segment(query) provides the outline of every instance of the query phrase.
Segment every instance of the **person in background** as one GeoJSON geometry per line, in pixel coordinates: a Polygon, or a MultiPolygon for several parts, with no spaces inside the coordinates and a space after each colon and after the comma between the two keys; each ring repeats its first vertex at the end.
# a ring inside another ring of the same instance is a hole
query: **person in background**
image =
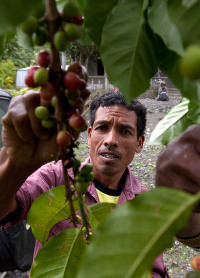
{"type": "Polygon", "coordinates": [[[160,79],[161,75],[161,71],[159,67],[158,66],[157,71],[155,77],[159,77],[160,79]]]}
{"type": "Polygon", "coordinates": [[[88,82],[86,86],[86,87],[88,90],[92,90],[91,86],[88,82]]]}
{"type": "Polygon", "coordinates": [[[169,101],[168,91],[168,87],[167,89],[165,82],[162,81],[160,85],[160,88],[158,90],[158,95],[156,99],[156,100],[161,101],[169,101]]]}
{"type": "Polygon", "coordinates": [[[115,86],[114,88],[114,92],[118,92],[119,91],[118,87],[115,86]]]}

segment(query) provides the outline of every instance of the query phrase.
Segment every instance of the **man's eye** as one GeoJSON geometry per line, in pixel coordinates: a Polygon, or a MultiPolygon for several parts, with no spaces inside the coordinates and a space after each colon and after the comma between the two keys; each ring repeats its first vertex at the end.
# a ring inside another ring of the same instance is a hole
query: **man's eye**
{"type": "Polygon", "coordinates": [[[98,126],[97,125],[96,130],[103,130],[101,131],[106,130],[106,126],[104,125],[100,126],[98,126]]]}
{"type": "Polygon", "coordinates": [[[124,134],[130,134],[131,136],[131,132],[127,129],[125,129],[121,132],[124,134]]]}

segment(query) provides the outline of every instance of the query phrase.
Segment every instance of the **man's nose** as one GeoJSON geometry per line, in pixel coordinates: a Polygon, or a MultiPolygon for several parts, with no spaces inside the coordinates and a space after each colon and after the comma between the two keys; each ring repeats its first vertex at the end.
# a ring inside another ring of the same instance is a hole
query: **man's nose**
{"type": "Polygon", "coordinates": [[[117,147],[119,143],[119,136],[117,132],[118,131],[116,131],[113,129],[111,129],[106,135],[104,142],[104,145],[109,146],[113,146],[117,147]]]}

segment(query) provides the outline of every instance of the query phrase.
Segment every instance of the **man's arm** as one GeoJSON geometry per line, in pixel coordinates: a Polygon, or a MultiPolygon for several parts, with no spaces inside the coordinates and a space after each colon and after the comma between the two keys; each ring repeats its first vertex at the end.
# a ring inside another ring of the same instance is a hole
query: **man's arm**
{"type": "Polygon", "coordinates": [[[34,112],[35,108],[40,104],[40,97],[38,93],[31,91],[23,96],[15,97],[11,100],[7,114],[3,117],[2,122],[3,126],[2,131],[2,137],[3,147],[0,153],[0,219],[4,218],[9,214],[14,212],[17,208],[17,203],[15,199],[15,194],[28,176],[45,163],[54,159],[57,150],[55,136],[53,129],[44,129],[41,125],[39,120],[35,117],[34,112]]]}
{"type": "MultiPolygon", "coordinates": [[[[179,189],[190,193],[195,194],[200,191],[200,125],[193,125],[188,128],[184,133],[170,143],[164,149],[159,156],[157,161],[156,174],[156,185],[159,186],[166,186],[166,187],[179,189]]],[[[200,203],[195,209],[191,216],[187,225],[177,236],[178,240],[190,246],[196,247],[200,247],[200,203]]]]}

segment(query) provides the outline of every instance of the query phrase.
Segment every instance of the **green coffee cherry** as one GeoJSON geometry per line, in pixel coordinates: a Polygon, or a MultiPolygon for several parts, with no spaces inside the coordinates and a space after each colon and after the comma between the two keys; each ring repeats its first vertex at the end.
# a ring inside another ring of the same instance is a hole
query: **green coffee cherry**
{"type": "Polygon", "coordinates": [[[68,41],[66,36],[64,32],[62,31],[57,31],[54,36],[54,44],[57,50],[61,51],[65,51],[67,47],[68,41]]]}
{"type": "Polygon", "coordinates": [[[76,222],[77,224],[81,223],[82,220],[80,216],[78,215],[76,215],[77,219],[76,217],[76,222]]]}
{"type": "Polygon", "coordinates": [[[84,176],[85,176],[92,172],[93,168],[93,165],[89,163],[85,165],[84,165],[82,169],[81,170],[81,175],[84,176]]]}
{"type": "Polygon", "coordinates": [[[77,1],[72,0],[68,0],[63,9],[63,13],[66,18],[68,18],[73,17],[79,13],[80,7],[77,1]]]}
{"type": "Polygon", "coordinates": [[[48,34],[46,29],[41,27],[42,28],[39,28],[37,32],[33,33],[32,38],[33,44],[36,45],[40,46],[45,44],[46,43],[48,38],[48,34]]]}
{"type": "Polygon", "coordinates": [[[193,44],[195,45],[190,45],[185,51],[184,55],[181,57],[180,62],[180,71],[182,75],[192,80],[199,79],[200,77],[200,45],[198,44],[193,44]]]}
{"type": "Polygon", "coordinates": [[[88,183],[81,181],[83,182],[77,182],[76,184],[77,192],[81,194],[87,193],[86,192],[88,187],[88,183]]]}
{"type": "Polygon", "coordinates": [[[51,119],[45,119],[41,121],[41,125],[45,128],[51,128],[55,126],[55,124],[53,120],[51,119]]]}
{"type": "Polygon", "coordinates": [[[51,104],[54,109],[56,106],[56,96],[53,96],[51,100],[51,104]]]}
{"type": "Polygon", "coordinates": [[[34,73],[34,81],[35,83],[40,85],[45,83],[48,79],[49,78],[49,74],[47,70],[46,69],[42,67],[42,68],[37,69],[34,73]]]}
{"type": "Polygon", "coordinates": [[[84,176],[84,180],[87,182],[92,182],[94,179],[94,174],[95,173],[91,172],[86,176],[84,176]]]}
{"type": "Polygon", "coordinates": [[[47,107],[43,106],[39,106],[37,107],[36,107],[35,111],[35,115],[38,119],[45,120],[49,118],[50,114],[50,113],[47,107]]]}
{"type": "Polygon", "coordinates": [[[22,25],[20,25],[23,32],[27,34],[31,34],[37,31],[38,27],[38,21],[36,17],[32,16],[30,16],[30,17],[25,20],[25,21],[20,24],[22,25]]]}
{"type": "Polygon", "coordinates": [[[64,31],[65,29],[65,33],[69,39],[74,40],[75,40],[81,37],[81,31],[80,27],[73,23],[70,23],[66,24],[64,31]]]}
{"type": "Polygon", "coordinates": [[[85,225],[82,229],[82,231],[85,235],[87,231],[85,225]]]}
{"type": "Polygon", "coordinates": [[[84,177],[79,174],[77,174],[74,178],[75,182],[84,182],[84,177]]]}
{"type": "Polygon", "coordinates": [[[76,159],[75,158],[73,165],[73,170],[76,171],[78,170],[81,164],[80,160],[76,159]]]}

